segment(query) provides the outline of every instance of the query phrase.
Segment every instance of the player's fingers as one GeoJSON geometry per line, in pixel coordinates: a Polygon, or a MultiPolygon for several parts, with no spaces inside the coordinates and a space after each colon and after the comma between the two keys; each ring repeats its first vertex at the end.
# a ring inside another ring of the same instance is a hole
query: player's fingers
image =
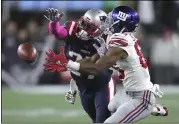
{"type": "Polygon", "coordinates": [[[50,7],[47,11],[46,9],[47,15],[49,18],[51,14],[51,12],[50,7]]]}
{"type": "Polygon", "coordinates": [[[52,17],[55,22],[56,19],[56,15],[55,10],[56,9],[52,8],[52,17]]]}
{"type": "Polygon", "coordinates": [[[63,69],[62,68],[58,68],[57,71],[62,72],[63,72],[63,69]]]}
{"type": "Polygon", "coordinates": [[[50,17],[47,17],[45,14],[44,16],[47,20],[52,21],[48,18],[50,17]]]}
{"type": "Polygon", "coordinates": [[[67,71],[66,70],[66,68],[61,68],[59,69],[58,70],[58,71],[63,72],[67,71]]]}
{"type": "Polygon", "coordinates": [[[51,12],[54,17],[54,8],[51,8],[51,12]]]}
{"type": "Polygon", "coordinates": [[[46,16],[45,18],[51,19],[50,18],[50,13],[49,9],[47,10],[46,11],[45,17],[46,16]]]}
{"type": "Polygon", "coordinates": [[[53,19],[53,15],[52,8],[49,8],[49,16],[52,21],[53,19]]]}
{"type": "Polygon", "coordinates": [[[59,21],[65,14],[63,12],[59,14],[58,15],[59,21]]]}
{"type": "Polygon", "coordinates": [[[59,10],[55,9],[54,10],[55,15],[59,14],[58,13],[58,11],[59,10]]]}
{"type": "Polygon", "coordinates": [[[51,67],[51,65],[49,64],[43,64],[43,66],[47,67],[51,67]]]}
{"type": "Polygon", "coordinates": [[[52,67],[48,67],[43,70],[48,71],[49,71],[53,69],[52,67]]]}
{"type": "Polygon", "coordinates": [[[52,49],[49,49],[49,53],[54,53],[52,49]]]}
{"type": "Polygon", "coordinates": [[[49,8],[47,11],[46,9],[46,14],[49,15],[50,13],[49,8]]]}
{"type": "Polygon", "coordinates": [[[49,52],[45,52],[48,58],[49,56],[50,58],[50,53],[49,52]]]}
{"type": "Polygon", "coordinates": [[[46,68],[43,70],[48,71],[49,71],[53,68],[46,68]]]}
{"type": "Polygon", "coordinates": [[[45,58],[45,59],[48,63],[52,62],[49,58],[45,58]]]}
{"type": "Polygon", "coordinates": [[[52,12],[51,8],[49,8],[48,11],[50,14],[52,12]]]}
{"type": "Polygon", "coordinates": [[[58,12],[58,9],[54,9],[55,12],[58,12]]]}
{"type": "Polygon", "coordinates": [[[54,57],[52,56],[56,55],[52,49],[49,49],[50,56],[54,57]]]}
{"type": "Polygon", "coordinates": [[[66,67],[67,65],[67,63],[62,64],[63,67],[66,67]]]}
{"type": "Polygon", "coordinates": [[[57,70],[54,68],[52,68],[50,72],[55,72],[57,70]]]}

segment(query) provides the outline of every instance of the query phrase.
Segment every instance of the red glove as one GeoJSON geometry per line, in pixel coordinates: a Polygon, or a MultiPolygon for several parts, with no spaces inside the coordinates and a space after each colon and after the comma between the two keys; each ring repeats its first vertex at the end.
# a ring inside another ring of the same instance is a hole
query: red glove
{"type": "Polygon", "coordinates": [[[67,66],[68,61],[64,53],[64,46],[61,46],[60,49],[60,54],[56,55],[52,50],[49,50],[49,52],[46,52],[47,58],[44,58],[47,60],[47,64],[44,64],[46,72],[47,71],[53,72],[55,71],[59,71],[64,72],[62,71],[67,71],[66,64],[67,66]]]}
{"type": "Polygon", "coordinates": [[[51,63],[53,64],[44,64],[45,68],[45,71],[53,72],[58,71],[63,72],[67,71],[67,68],[61,65],[55,64],[51,63]]]}

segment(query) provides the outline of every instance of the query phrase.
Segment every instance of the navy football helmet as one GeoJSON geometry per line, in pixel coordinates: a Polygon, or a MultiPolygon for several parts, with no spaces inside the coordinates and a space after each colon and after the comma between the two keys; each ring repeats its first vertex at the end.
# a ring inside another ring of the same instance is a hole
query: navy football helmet
{"type": "Polygon", "coordinates": [[[114,33],[130,32],[131,32],[135,31],[136,27],[138,27],[139,20],[139,16],[137,12],[133,9],[127,6],[120,6],[116,7],[116,8],[112,10],[112,17],[114,22],[113,23],[114,33]]]}

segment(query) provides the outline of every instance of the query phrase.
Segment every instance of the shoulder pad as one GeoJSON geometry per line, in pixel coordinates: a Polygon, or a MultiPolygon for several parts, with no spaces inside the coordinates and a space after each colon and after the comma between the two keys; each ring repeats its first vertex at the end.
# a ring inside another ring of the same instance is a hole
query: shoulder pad
{"type": "Polygon", "coordinates": [[[124,34],[118,33],[116,33],[112,35],[109,39],[109,44],[121,45],[120,46],[122,45],[123,46],[128,46],[128,41],[126,39],[124,34]]]}

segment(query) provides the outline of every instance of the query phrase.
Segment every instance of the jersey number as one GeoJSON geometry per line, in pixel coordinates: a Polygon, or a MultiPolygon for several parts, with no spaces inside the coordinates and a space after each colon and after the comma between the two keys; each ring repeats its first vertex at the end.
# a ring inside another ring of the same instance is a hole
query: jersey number
{"type": "MultiPolygon", "coordinates": [[[[79,54],[72,51],[69,51],[69,55],[72,57],[75,57],[75,61],[77,61],[83,58],[82,57],[80,54],[79,54]]],[[[75,71],[70,71],[77,76],[81,76],[81,74],[80,73],[75,71]]],[[[87,79],[94,79],[95,76],[93,75],[88,75],[87,79]]]]}
{"type": "MultiPolygon", "coordinates": [[[[147,62],[142,53],[138,44],[138,42],[135,42],[135,45],[134,45],[136,52],[139,57],[140,64],[141,64],[143,68],[147,68],[148,66],[147,67],[147,62]]],[[[120,69],[118,70],[119,72],[119,77],[120,79],[124,79],[125,77],[125,75],[124,70],[120,69]]]]}
{"type": "Polygon", "coordinates": [[[138,56],[139,56],[139,60],[141,65],[142,65],[143,68],[147,68],[147,62],[142,53],[138,44],[138,41],[137,43],[136,41],[134,46],[138,56]]]}

